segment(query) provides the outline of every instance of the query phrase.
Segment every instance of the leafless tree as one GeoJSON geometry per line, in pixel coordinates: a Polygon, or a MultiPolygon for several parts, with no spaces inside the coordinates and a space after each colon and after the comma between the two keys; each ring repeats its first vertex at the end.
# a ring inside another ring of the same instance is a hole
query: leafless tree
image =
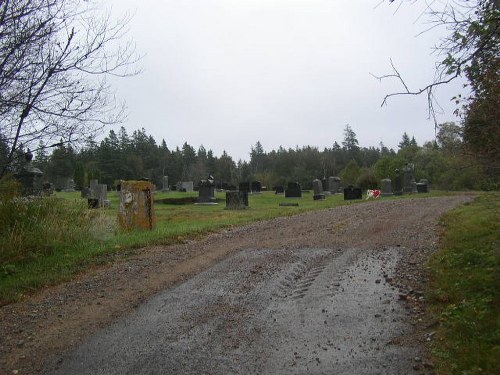
{"type": "Polygon", "coordinates": [[[500,15],[499,10],[500,4],[499,0],[450,0],[446,1],[430,0],[382,0],[379,5],[387,1],[400,7],[405,3],[412,5],[418,4],[423,5],[423,11],[419,18],[425,20],[426,29],[422,33],[437,28],[445,28],[448,34],[436,44],[437,56],[442,59],[436,62],[435,74],[433,80],[423,87],[415,89],[408,86],[405,79],[391,59],[391,73],[382,75],[373,75],[380,80],[387,79],[396,79],[401,85],[401,90],[386,95],[381,104],[385,106],[391,97],[403,95],[427,95],[429,116],[433,118],[437,127],[435,112],[438,105],[435,99],[434,92],[439,86],[448,84],[459,77],[466,77],[471,84],[472,98],[455,98],[460,105],[460,99],[471,100],[480,88],[475,86],[478,77],[484,69],[494,64],[499,57],[499,51],[500,15]]]}
{"type": "Polygon", "coordinates": [[[73,142],[95,132],[106,125],[118,122],[124,117],[124,106],[116,101],[106,78],[110,76],[130,76],[138,73],[137,64],[138,58],[133,42],[124,40],[130,16],[125,16],[117,21],[112,21],[111,16],[98,7],[98,2],[91,0],[0,0],[0,132],[8,144],[10,152],[5,166],[0,166],[0,177],[7,172],[17,150],[41,140],[48,144],[61,141],[73,142]]]}

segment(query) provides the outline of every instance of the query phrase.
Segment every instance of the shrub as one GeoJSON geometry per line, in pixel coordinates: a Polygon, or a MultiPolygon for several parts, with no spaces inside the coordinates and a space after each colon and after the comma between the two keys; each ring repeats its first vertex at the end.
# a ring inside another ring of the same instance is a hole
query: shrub
{"type": "Polygon", "coordinates": [[[90,219],[88,211],[83,202],[75,202],[49,197],[15,197],[7,199],[6,195],[2,195],[2,200],[0,204],[0,265],[3,269],[6,266],[35,260],[41,256],[50,254],[59,248],[71,248],[76,242],[90,238],[90,219]]]}

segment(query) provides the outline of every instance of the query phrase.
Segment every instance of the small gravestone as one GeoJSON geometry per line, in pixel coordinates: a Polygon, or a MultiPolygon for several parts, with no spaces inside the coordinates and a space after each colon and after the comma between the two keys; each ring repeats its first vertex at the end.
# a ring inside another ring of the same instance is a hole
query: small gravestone
{"type": "Polygon", "coordinates": [[[215,182],[212,176],[208,176],[207,180],[202,180],[199,185],[199,189],[198,204],[217,204],[217,201],[215,195],[215,186],[214,182],[215,182]]]}
{"type": "Polygon", "coordinates": [[[118,220],[121,228],[126,230],[143,229],[153,230],[156,224],[156,219],[154,211],[154,185],[147,181],[122,181],[122,187],[120,193],[120,207],[118,220]]]}
{"type": "Polygon", "coordinates": [[[285,191],[285,197],[288,198],[300,198],[302,197],[302,193],[300,185],[298,182],[290,182],[289,184],[288,182],[287,188],[285,191]]]}
{"type": "Polygon", "coordinates": [[[82,198],[87,198],[89,208],[101,208],[110,206],[110,202],[107,197],[107,184],[99,184],[97,180],[90,180],[90,188],[83,188],[81,192],[82,198]]]}
{"type": "Polygon", "coordinates": [[[181,181],[177,183],[176,190],[180,192],[193,192],[194,190],[194,186],[193,181],[181,181]]]}
{"type": "Polygon", "coordinates": [[[250,182],[241,182],[240,181],[238,190],[244,192],[250,193],[251,191],[251,186],[250,182]]]}
{"type": "Polygon", "coordinates": [[[394,195],[399,196],[403,194],[402,181],[402,180],[399,169],[396,169],[395,172],[394,189],[394,195]]]}
{"type": "Polygon", "coordinates": [[[350,185],[346,188],[344,188],[344,200],[351,200],[362,199],[362,192],[361,188],[356,188],[351,185],[350,185]]]}
{"type": "Polygon", "coordinates": [[[416,188],[414,174],[414,164],[410,163],[407,163],[403,170],[403,192],[406,193],[411,193],[416,192],[416,188]]]}
{"type": "Polygon", "coordinates": [[[393,195],[392,188],[392,181],[389,179],[382,179],[381,182],[381,196],[384,197],[388,197],[393,195]]]}
{"type": "Polygon", "coordinates": [[[262,189],[262,183],[259,181],[252,181],[251,184],[251,192],[253,193],[257,193],[257,194],[261,193],[262,189]]]}
{"type": "Polygon", "coordinates": [[[275,194],[283,194],[284,192],[284,187],[282,185],[278,185],[273,188],[275,190],[275,194]]]}
{"type": "Polygon", "coordinates": [[[164,192],[169,191],[169,183],[168,176],[163,176],[162,179],[162,191],[164,192]]]}
{"type": "Polygon", "coordinates": [[[429,192],[428,185],[428,180],[424,179],[422,179],[419,181],[420,182],[416,184],[418,194],[419,193],[427,193],[429,192]]]}
{"type": "Polygon", "coordinates": [[[340,177],[338,177],[332,176],[328,178],[328,190],[329,190],[331,194],[336,194],[339,192],[341,185],[341,181],[340,177]]]}
{"type": "Polygon", "coordinates": [[[248,206],[248,192],[244,191],[229,191],[227,192],[226,193],[226,209],[238,210],[239,209],[246,209],[248,206]]]}
{"type": "Polygon", "coordinates": [[[314,194],[313,197],[314,200],[325,200],[325,195],[323,192],[323,185],[321,180],[317,179],[316,179],[312,181],[314,194]]]}
{"type": "Polygon", "coordinates": [[[98,186],[98,181],[97,179],[93,179],[89,181],[89,187],[91,191],[95,191],[97,184],[98,186]]]}

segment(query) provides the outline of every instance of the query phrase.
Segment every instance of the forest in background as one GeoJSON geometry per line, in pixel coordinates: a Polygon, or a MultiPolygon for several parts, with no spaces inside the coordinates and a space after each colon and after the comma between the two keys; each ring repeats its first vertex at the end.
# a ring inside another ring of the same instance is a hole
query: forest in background
{"type": "MultiPolygon", "coordinates": [[[[56,188],[64,189],[67,180],[72,177],[78,190],[87,185],[90,179],[97,179],[113,188],[122,180],[147,178],[161,189],[163,176],[168,176],[170,186],[180,181],[194,181],[195,185],[210,174],[214,176],[217,182],[236,185],[240,182],[257,180],[269,189],[277,185],[285,185],[289,182],[299,182],[303,188],[310,189],[314,179],[340,176],[344,185],[351,184],[365,189],[379,187],[381,178],[394,178],[396,169],[401,169],[408,163],[414,163],[416,180],[427,179],[434,189],[455,190],[497,190],[498,186],[488,175],[472,154],[468,154],[462,139],[462,127],[453,122],[439,125],[436,140],[419,145],[408,133],[403,133],[397,150],[387,148],[382,143],[375,147],[360,147],[354,130],[348,124],[344,130],[344,138],[340,143],[332,139],[332,147],[321,150],[313,146],[306,146],[265,151],[259,140],[249,151],[249,161],[236,161],[224,151],[221,155],[217,156],[210,150],[201,145],[196,149],[186,142],[180,147],[169,149],[164,139],[159,143],[143,129],[135,130],[130,136],[123,126],[118,132],[110,130],[108,135],[98,144],[91,136],[79,151],[62,143],[50,149],[42,143],[33,151],[34,157],[33,164],[45,173],[44,180],[53,183],[56,188]]],[[[7,156],[8,147],[0,135],[0,165],[7,156]]],[[[23,152],[19,152],[17,166],[23,161],[23,152]]]]}

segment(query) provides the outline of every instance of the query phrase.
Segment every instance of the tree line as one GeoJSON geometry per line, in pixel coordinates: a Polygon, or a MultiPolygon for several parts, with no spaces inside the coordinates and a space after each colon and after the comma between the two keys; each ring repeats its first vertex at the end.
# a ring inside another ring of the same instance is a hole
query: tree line
{"type": "MultiPolygon", "coordinates": [[[[270,189],[278,185],[285,185],[289,182],[299,182],[303,188],[311,188],[313,179],[340,176],[344,185],[351,184],[365,189],[379,187],[381,178],[395,178],[396,169],[402,169],[408,163],[414,163],[417,180],[427,179],[434,188],[450,190],[469,189],[497,189],[498,185],[474,157],[464,152],[465,146],[462,135],[462,127],[454,123],[440,124],[436,140],[418,145],[414,138],[404,132],[397,150],[389,149],[381,143],[376,147],[360,147],[354,129],[347,125],[344,130],[344,139],[339,143],[335,140],[331,146],[321,150],[313,146],[286,148],[282,147],[266,152],[260,141],[250,148],[249,159],[236,161],[224,151],[219,157],[201,144],[197,149],[185,142],[181,147],[169,150],[164,139],[159,143],[143,129],[135,130],[130,136],[122,126],[118,132],[110,130],[108,135],[98,143],[92,138],[88,138],[83,148],[77,150],[63,143],[58,144],[49,155],[44,144],[40,142],[38,149],[34,151],[34,165],[45,173],[45,179],[62,189],[69,177],[73,179],[78,190],[88,185],[90,179],[97,179],[113,188],[122,180],[146,178],[161,188],[163,176],[168,176],[171,185],[181,181],[194,181],[195,184],[213,174],[218,184],[226,183],[235,186],[240,182],[259,181],[270,189]]],[[[8,157],[8,147],[0,136],[0,163],[8,157]]],[[[16,160],[22,160],[22,151],[16,160]]]]}

